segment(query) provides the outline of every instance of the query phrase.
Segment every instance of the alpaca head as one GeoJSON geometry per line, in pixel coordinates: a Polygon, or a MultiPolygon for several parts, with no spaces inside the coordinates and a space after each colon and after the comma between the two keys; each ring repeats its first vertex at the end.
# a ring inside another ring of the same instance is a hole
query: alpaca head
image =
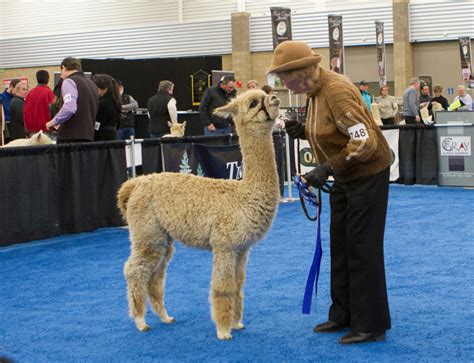
{"type": "Polygon", "coordinates": [[[30,141],[30,145],[46,145],[53,144],[53,142],[47,135],[42,132],[44,131],[39,131],[31,136],[30,141]]]}
{"type": "Polygon", "coordinates": [[[435,101],[433,101],[432,104],[432,109],[433,113],[438,111],[442,111],[444,110],[442,105],[439,103],[435,101]]]}
{"type": "Polygon", "coordinates": [[[235,123],[238,134],[248,133],[255,134],[264,131],[271,132],[274,125],[274,120],[278,117],[280,100],[274,95],[267,95],[263,90],[250,90],[240,95],[228,104],[215,110],[215,113],[223,117],[232,117],[235,123]]]}
{"type": "Polygon", "coordinates": [[[183,137],[185,133],[186,120],[183,123],[173,122],[168,121],[168,125],[170,128],[170,134],[167,136],[183,137]]]}

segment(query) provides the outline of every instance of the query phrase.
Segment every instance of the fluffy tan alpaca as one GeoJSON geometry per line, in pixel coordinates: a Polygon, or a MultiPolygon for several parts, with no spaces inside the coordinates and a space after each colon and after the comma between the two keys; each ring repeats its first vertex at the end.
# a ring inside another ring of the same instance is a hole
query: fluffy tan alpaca
{"type": "Polygon", "coordinates": [[[168,124],[170,128],[170,134],[167,134],[162,137],[183,137],[185,133],[185,131],[186,121],[185,121],[182,123],[177,122],[173,123],[169,121],[168,120],[168,124]]]}
{"type": "Polygon", "coordinates": [[[41,131],[37,133],[33,134],[30,138],[18,139],[14,140],[3,146],[4,147],[30,146],[40,145],[44,145],[53,144],[53,141],[46,135],[41,131]]]}
{"type": "Polygon", "coordinates": [[[371,110],[372,116],[374,120],[377,125],[383,125],[383,122],[382,122],[379,110],[379,105],[376,103],[372,103],[371,106],[371,110]]]}
{"type": "Polygon", "coordinates": [[[433,113],[440,111],[443,111],[444,109],[440,103],[435,101],[433,102],[432,103],[432,109],[433,113]]]}
{"type": "Polygon", "coordinates": [[[243,158],[243,179],[239,181],[206,178],[189,174],[169,173],[152,174],[135,178],[124,183],[118,193],[118,205],[129,226],[131,245],[131,254],[124,268],[128,289],[129,312],[139,330],[144,331],[150,329],[145,320],[147,294],[153,309],[164,323],[170,323],[175,320],[167,314],[164,304],[164,292],[166,269],[174,250],[173,241],[178,240],[189,246],[208,250],[213,252],[213,269],[210,295],[211,315],[216,325],[218,339],[231,339],[231,329],[243,329],[242,316],[244,295],[243,290],[249,248],[264,236],[271,226],[279,201],[279,192],[272,136],[273,121],[278,115],[279,99],[272,95],[266,95],[262,90],[252,90],[244,93],[227,105],[217,110],[220,115],[233,116],[240,139],[240,146],[243,158]]]}
{"type": "Polygon", "coordinates": [[[424,123],[429,124],[432,122],[432,117],[433,116],[429,115],[428,107],[426,106],[421,108],[420,107],[420,112],[421,118],[424,123]]]}

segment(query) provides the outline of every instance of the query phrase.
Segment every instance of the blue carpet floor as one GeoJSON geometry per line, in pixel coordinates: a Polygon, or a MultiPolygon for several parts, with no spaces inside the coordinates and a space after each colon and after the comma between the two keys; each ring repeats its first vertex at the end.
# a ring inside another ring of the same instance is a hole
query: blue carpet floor
{"type": "Polygon", "coordinates": [[[90,233],[64,236],[0,249],[0,356],[7,356],[18,362],[107,362],[226,361],[239,362],[250,361],[283,362],[313,361],[376,362],[394,361],[459,362],[471,361],[474,354],[473,336],[474,190],[417,186],[391,186],[385,245],[388,292],[392,318],[392,330],[388,332],[386,341],[358,346],[341,346],[336,342],[341,334],[313,334],[313,324],[326,320],[329,300],[328,203],[323,213],[323,257],[318,296],[310,316],[300,314],[304,287],[313,252],[316,225],[306,220],[298,202],[281,205],[271,232],[251,252],[247,275],[245,315],[246,330],[233,333],[233,341],[217,341],[207,302],[212,258],[209,253],[177,245],[177,250],[169,268],[166,299],[168,310],[178,321],[172,325],[161,324],[155,315],[148,313],[147,320],[153,329],[146,333],[139,333],[127,315],[126,288],[121,268],[129,253],[128,233],[127,229],[109,228],[90,233]]]}

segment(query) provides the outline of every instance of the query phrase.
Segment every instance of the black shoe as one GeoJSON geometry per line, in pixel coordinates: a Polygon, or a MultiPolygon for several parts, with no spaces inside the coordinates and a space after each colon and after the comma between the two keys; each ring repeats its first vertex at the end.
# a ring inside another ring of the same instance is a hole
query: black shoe
{"type": "Polygon", "coordinates": [[[313,330],[314,332],[323,333],[329,333],[336,332],[348,327],[348,325],[346,324],[342,324],[330,321],[327,321],[327,322],[316,325],[313,330]]]}
{"type": "Polygon", "coordinates": [[[359,333],[352,331],[347,334],[341,337],[339,341],[339,343],[344,344],[348,344],[363,343],[370,342],[381,341],[385,340],[385,331],[381,332],[367,333],[359,333]]]}

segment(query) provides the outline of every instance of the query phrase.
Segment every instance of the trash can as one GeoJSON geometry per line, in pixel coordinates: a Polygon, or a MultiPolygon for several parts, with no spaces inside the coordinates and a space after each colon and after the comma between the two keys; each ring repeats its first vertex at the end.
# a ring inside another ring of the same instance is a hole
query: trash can
{"type": "Polygon", "coordinates": [[[460,111],[454,112],[440,111],[436,113],[436,125],[438,145],[439,175],[439,186],[455,186],[474,187],[474,156],[472,150],[472,142],[474,139],[474,111],[460,111]]]}

